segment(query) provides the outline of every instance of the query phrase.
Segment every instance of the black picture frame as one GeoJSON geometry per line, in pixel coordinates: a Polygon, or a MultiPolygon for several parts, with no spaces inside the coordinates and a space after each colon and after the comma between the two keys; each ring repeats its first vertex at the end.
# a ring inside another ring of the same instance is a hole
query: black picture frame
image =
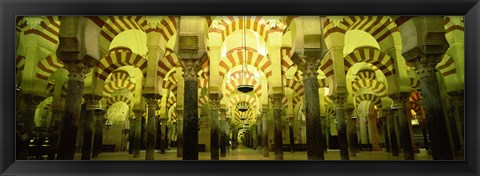
{"type": "Polygon", "coordinates": [[[480,45],[479,30],[480,4],[478,0],[326,0],[319,1],[301,0],[264,0],[260,1],[246,0],[233,0],[229,1],[215,0],[196,1],[192,0],[163,0],[159,1],[143,0],[138,1],[128,0],[81,1],[77,0],[0,0],[1,21],[0,26],[1,31],[0,62],[1,71],[0,90],[1,111],[0,122],[0,171],[2,176],[13,175],[247,175],[391,175],[459,175],[470,176],[479,175],[479,108],[478,84],[480,77],[479,73],[480,45]],[[465,155],[465,161],[15,161],[15,44],[15,19],[16,15],[465,15],[465,155]]]}

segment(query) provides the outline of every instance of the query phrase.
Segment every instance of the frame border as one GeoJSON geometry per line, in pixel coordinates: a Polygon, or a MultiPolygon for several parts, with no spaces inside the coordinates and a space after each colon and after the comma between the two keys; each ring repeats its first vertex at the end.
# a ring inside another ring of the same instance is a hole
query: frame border
{"type": "Polygon", "coordinates": [[[359,1],[351,0],[324,0],[320,1],[304,0],[263,0],[259,1],[251,0],[233,0],[229,1],[215,0],[196,1],[192,0],[163,0],[159,1],[147,0],[134,1],[130,0],[105,0],[101,1],[87,0],[36,0],[0,0],[1,21],[0,48],[1,57],[0,62],[1,71],[0,90],[0,171],[1,175],[138,175],[246,175],[393,175],[461,175],[470,176],[479,175],[480,142],[479,138],[479,100],[478,87],[480,76],[478,71],[480,55],[480,40],[479,36],[480,26],[480,5],[479,0],[363,0],[359,1]],[[22,15],[213,15],[362,15],[465,15],[465,96],[465,134],[465,161],[459,161],[15,161],[15,91],[14,87],[15,83],[15,44],[15,16],[22,15]]]}

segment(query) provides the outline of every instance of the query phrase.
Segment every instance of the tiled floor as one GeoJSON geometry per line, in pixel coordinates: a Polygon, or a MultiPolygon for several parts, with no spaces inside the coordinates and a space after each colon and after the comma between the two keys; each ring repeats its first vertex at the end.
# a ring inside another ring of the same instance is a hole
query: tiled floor
{"type": "MultiPolygon", "coordinates": [[[[274,160],[275,154],[272,152],[269,153],[269,157],[264,157],[259,151],[248,148],[242,147],[227,152],[227,157],[220,157],[220,160],[274,160]]],[[[393,156],[389,153],[382,151],[362,151],[358,153],[356,157],[350,157],[351,160],[403,160],[403,155],[401,152],[399,156],[393,156]]],[[[126,152],[115,152],[111,153],[107,152],[102,153],[98,158],[92,158],[92,160],[145,160],[145,150],[142,150],[139,158],[133,158],[133,155],[126,152]]],[[[161,154],[157,150],[154,156],[155,160],[182,160],[176,156],[176,148],[172,148],[169,150],[167,150],[165,154],[161,154]]],[[[284,151],[284,160],[306,160],[307,156],[306,152],[298,152],[292,153],[289,151],[284,151]]],[[[328,150],[325,154],[325,160],[340,160],[340,155],[338,150],[328,150]]],[[[426,150],[420,150],[420,153],[415,153],[415,160],[432,160],[431,155],[428,155],[426,150]]],[[[210,152],[199,152],[199,160],[210,160],[210,152]]],[[[80,159],[80,153],[77,153],[75,160],[80,159]]],[[[461,158],[456,157],[455,159],[459,160],[463,160],[463,157],[461,158]]]]}

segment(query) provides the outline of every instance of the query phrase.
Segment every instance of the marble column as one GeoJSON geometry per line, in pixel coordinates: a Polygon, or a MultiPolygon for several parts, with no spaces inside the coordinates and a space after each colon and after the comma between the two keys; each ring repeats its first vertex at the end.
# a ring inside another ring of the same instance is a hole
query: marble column
{"type": "Polygon", "coordinates": [[[84,130],[82,149],[81,160],[90,160],[91,156],[92,148],[92,138],[94,129],[94,125],[95,107],[97,103],[102,97],[93,95],[89,94],[91,95],[84,95],[84,97],[86,105],[86,112],[83,127],[83,132],[84,130]]]}
{"type": "Polygon", "coordinates": [[[101,148],[103,139],[103,129],[106,122],[106,118],[104,116],[106,112],[102,110],[98,109],[99,110],[95,111],[95,126],[93,143],[92,152],[92,158],[94,158],[98,157],[101,152],[101,148]]]}
{"type": "Polygon", "coordinates": [[[387,109],[383,109],[382,111],[382,115],[381,119],[384,136],[386,151],[386,152],[390,153],[391,151],[390,143],[390,139],[388,127],[387,121],[389,110],[387,109]]]}
{"type": "Polygon", "coordinates": [[[50,132],[49,139],[51,148],[51,152],[48,156],[48,160],[55,160],[57,151],[58,150],[58,146],[60,135],[61,124],[63,115],[63,111],[59,108],[57,107],[53,107],[52,110],[52,122],[50,128],[50,132]]]}
{"type": "MultiPolygon", "coordinates": [[[[17,128],[18,134],[19,132],[22,137],[22,143],[21,141],[22,146],[17,147],[16,152],[16,156],[17,160],[27,160],[28,154],[28,150],[30,138],[32,137],[32,133],[35,127],[35,121],[34,123],[35,114],[37,107],[37,106],[44,98],[39,96],[26,94],[23,94],[22,96],[24,103],[24,107],[22,115],[22,118],[18,121],[22,124],[18,124],[17,128]]],[[[18,142],[17,140],[17,144],[21,144],[18,142]]]]}
{"type": "MultiPolygon", "coordinates": [[[[63,126],[60,139],[57,160],[73,160],[75,152],[77,137],[77,133],[79,124],[83,93],[85,76],[93,65],[91,60],[96,60],[92,58],[88,59],[90,61],[80,61],[76,60],[78,56],[72,56],[73,53],[69,53],[67,54],[63,53],[57,56],[64,62],[65,68],[69,71],[68,88],[66,97],[65,102],[65,107],[64,111],[63,126]],[[65,59],[66,56],[69,59],[65,59]]],[[[77,38],[68,38],[67,40],[73,39],[76,43],[77,38]]],[[[61,46],[58,47],[60,51],[61,46]]],[[[64,38],[59,40],[65,40],[64,38]]]]}
{"type": "Polygon", "coordinates": [[[377,118],[378,116],[376,112],[375,113],[371,113],[367,116],[369,116],[370,130],[371,137],[372,151],[381,151],[381,148],[379,144],[378,133],[377,122],[377,118]]]}
{"type": "Polygon", "coordinates": [[[219,118],[218,114],[219,108],[219,104],[220,98],[214,95],[212,96],[211,94],[210,99],[211,108],[210,111],[210,138],[210,146],[211,160],[219,160],[219,122],[218,118],[219,118]]]}
{"type": "Polygon", "coordinates": [[[389,136],[391,149],[392,152],[392,156],[399,156],[399,146],[397,141],[396,122],[396,115],[394,110],[387,110],[387,128],[389,136]]]}
{"type": "Polygon", "coordinates": [[[177,147],[177,157],[183,157],[183,110],[179,110],[177,109],[175,113],[177,113],[177,147]]]}
{"type": "Polygon", "coordinates": [[[268,109],[262,109],[262,143],[262,152],[264,157],[269,157],[268,136],[268,120],[267,122],[268,109]]]}
{"type": "Polygon", "coordinates": [[[183,126],[183,160],[198,160],[198,77],[197,73],[201,68],[201,59],[184,59],[182,58],[180,62],[184,73],[184,112],[183,119],[184,117],[183,126]]]}
{"type": "Polygon", "coordinates": [[[167,146],[167,129],[166,130],[167,122],[167,118],[159,118],[160,124],[160,154],[165,154],[165,150],[167,146]]]}
{"type": "Polygon", "coordinates": [[[146,155],[145,159],[148,160],[154,160],[154,153],[156,142],[156,136],[157,132],[156,123],[156,112],[158,105],[158,100],[161,99],[161,95],[157,94],[144,94],[146,101],[148,109],[147,110],[148,117],[147,118],[147,136],[146,151],[146,155]]]}
{"type": "Polygon", "coordinates": [[[221,117],[220,126],[220,157],[226,157],[226,153],[227,149],[228,141],[227,131],[228,125],[226,117],[226,109],[224,108],[220,108],[220,119],[221,117]]]}
{"type": "Polygon", "coordinates": [[[464,127],[464,94],[463,90],[459,90],[461,91],[454,91],[447,93],[451,96],[452,100],[452,105],[454,108],[454,115],[455,121],[454,125],[456,126],[457,133],[460,145],[458,150],[461,154],[462,153],[464,149],[464,131],[463,133],[464,127]]]}
{"type": "Polygon", "coordinates": [[[314,57],[302,55],[298,55],[295,53],[292,59],[303,73],[303,80],[305,92],[304,98],[305,104],[306,128],[306,132],[307,154],[308,160],[324,160],[324,148],[322,138],[318,136],[323,136],[322,130],[321,126],[322,126],[320,111],[320,106],[318,90],[318,81],[317,76],[321,58],[319,54],[314,54],[314,57]]]}
{"type": "Polygon", "coordinates": [[[342,160],[349,160],[349,154],[348,147],[347,134],[345,114],[345,104],[346,98],[345,100],[346,95],[337,95],[334,99],[333,101],[335,106],[336,113],[337,127],[338,135],[338,139],[340,151],[340,155],[342,160]]]}
{"type": "Polygon", "coordinates": [[[262,135],[263,131],[262,133],[262,117],[263,116],[259,115],[257,117],[257,124],[256,128],[257,127],[256,131],[257,137],[257,142],[258,144],[257,149],[261,155],[262,151],[262,148],[263,144],[262,135]]]}
{"type": "Polygon", "coordinates": [[[128,139],[129,143],[128,148],[128,154],[133,154],[134,146],[135,129],[136,125],[134,117],[131,114],[129,118],[128,117],[129,123],[129,127],[130,127],[129,131],[129,135],[128,139]]]}
{"type": "Polygon", "coordinates": [[[282,98],[285,96],[282,94],[274,94],[270,96],[270,97],[272,101],[274,112],[274,142],[275,160],[283,160],[283,154],[282,147],[283,143],[282,138],[282,130],[281,117],[282,109],[281,109],[283,105],[282,102],[282,98]]]}
{"type": "Polygon", "coordinates": [[[135,121],[134,138],[134,142],[133,140],[134,145],[133,156],[134,158],[138,158],[140,155],[141,140],[142,122],[144,111],[136,110],[134,110],[135,121]]]}
{"type": "Polygon", "coordinates": [[[354,110],[354,108],[346,108],[345,111],[345,115],[347,126],[347,138],[349,149],[349,153],[352,157],[356,156],[356,143],[357,137],[354,132],[356,131],[356,125],[353,121],[352,119],[352,115],[354,110]]]}
{"type": "Polygon", "coordinates": [[[412,146],[410,130],[409,123],[410,120],[407,115],[407,111],[405,107],[408,100],[410,94],[407,92],[404,92],[393,95],[392,98],[395,103],[396,109],[398,116],[398,121],[400,136],[401,145],[403,149],[404,157],[405,160],[414,160],[413,146],[412,146]]]}
{"type": "Polygon", "coordinates": [[[413,65],[420,81],[420,87],[421,89],[428,128],[433,160],[453,160],[453,155],[450,144],[450,141],[448,137],[447,127],[441,99],[440,91],[436,75],[436,66],[443,56],[443,54],[424,54],[417,51],[411,56],[404,54],[408,64],[413,65]]]}
{"type": "MultiPolygon", "coordinates": [[[[321,116],[321,125],[320,127],[322,132],[321,139],[321,148],[323,153],[327,153],[328,145],[328,135],[329,137],[328,124],[329,126],[328,119],[330,117],[326,116],[321,116]]],[[[307,146],[308,148],[308,143],[307,146]]]]}

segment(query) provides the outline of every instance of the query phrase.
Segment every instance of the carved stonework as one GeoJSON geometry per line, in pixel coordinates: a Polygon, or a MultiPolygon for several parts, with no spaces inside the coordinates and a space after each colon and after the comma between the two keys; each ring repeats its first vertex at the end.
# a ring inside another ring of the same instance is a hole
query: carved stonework
{"type": "Polygon", "coordinates": [[[180,61],[183,71],[184,80],[198,80],[198,72],[200,71],[201,67],[200,63],[200,59],[182,59],[181,62],[180,61]]]}
{"type": "Polygon", "coordinates": [[[434,77],[435,75],[436,70],[435,67],[437,63],[425,62],[427,63],[421,63],[415,66],[415,70],[418,75],[419,78],[428,77],[434,77]]]}
{"type": "Polygon", "coordinates": [[[37,29],[38,25],[39,27],[41,23],[42,23],[44,19],[43,17],[35,16],[28,16],[30,17],[25,17],[23,18],[25,22],[30,29],[37,29]]]}
{"type": "Polygon", "coordinates": [[[86,94],[85,96],[84,94],[84,98],[86,105],[86,109],[89,110],[94,110],[95,106],[102,97],[100,96],[98,96],[86,94]]]}
{"type": "Polygon", "coordinates": [[[318,53],[317,55],[313,56],[300,55],[296,53],[294,53],[293,57],[292,55],[292,60],[297,66],[299,70],[303,72],[303,78],[306,79],[317,79],[319,66],[320,66],[321,57],[320,57],[318,53]]]}
{"type": "Polygon", "coordinates": [[[283,94],[276,94],[274,95],[270,95],[269,98],[271,99],[273,106],[274,109],[281,109],[283,107],[282,100],[284,96],[283,94]]]}
{"type": "Polygon", "coordinates": [[[334,96],[332,100],[336,109],[345,109],[346,101],[346,97],[344,96],[334,96]]]}
{"type": "Polygon", "coordinates": [[[73,62],[67,61],[69,62],[64,62],[65,67],[69,72],[69,80],[73,80],[81,82],[84,82],[86,75],[89,71],[90,70],[83,62],[79,61],[71,61],[73,62]]]}
{"type": "Polygon", "coordinates": [[[162,19],[162,17],[160,16],[149,16],[145,17],[145,18],[147,22],[147,28],[152,29],[160,28],[159,27],[161,23],[162,19]]]}
{"type": "Polygon", "coordinates": [[[220,106],[220,100],[217,98],[210,98],[211,109],[217,111],[219,110],[220,106]]]}
{"type": "Polygon", "coordinates": [[[325,17],[332,23],[333,23],[334,27],[338,27],[343,20],[344,20],[344,16],[329,16],[325,17]]]}
{"type": "Polygon", "coordinates": [[[394,107],[396,107],[398,109],[404,109],[406,105],[406,104],[409,100],[409,96],[410,94],[406,92],[402,92],[404,93],[398,93],[390,96],[391,100],[392,99],[394,103],[394,107]]]}
{"type": "Polygon", "coordinates": [[[161,99],[161,96],[156,94],[154,95],[144,95],[147,105],[149,109],[154,109],[156,110],[158,106],[158,99],[161,99]]]}

